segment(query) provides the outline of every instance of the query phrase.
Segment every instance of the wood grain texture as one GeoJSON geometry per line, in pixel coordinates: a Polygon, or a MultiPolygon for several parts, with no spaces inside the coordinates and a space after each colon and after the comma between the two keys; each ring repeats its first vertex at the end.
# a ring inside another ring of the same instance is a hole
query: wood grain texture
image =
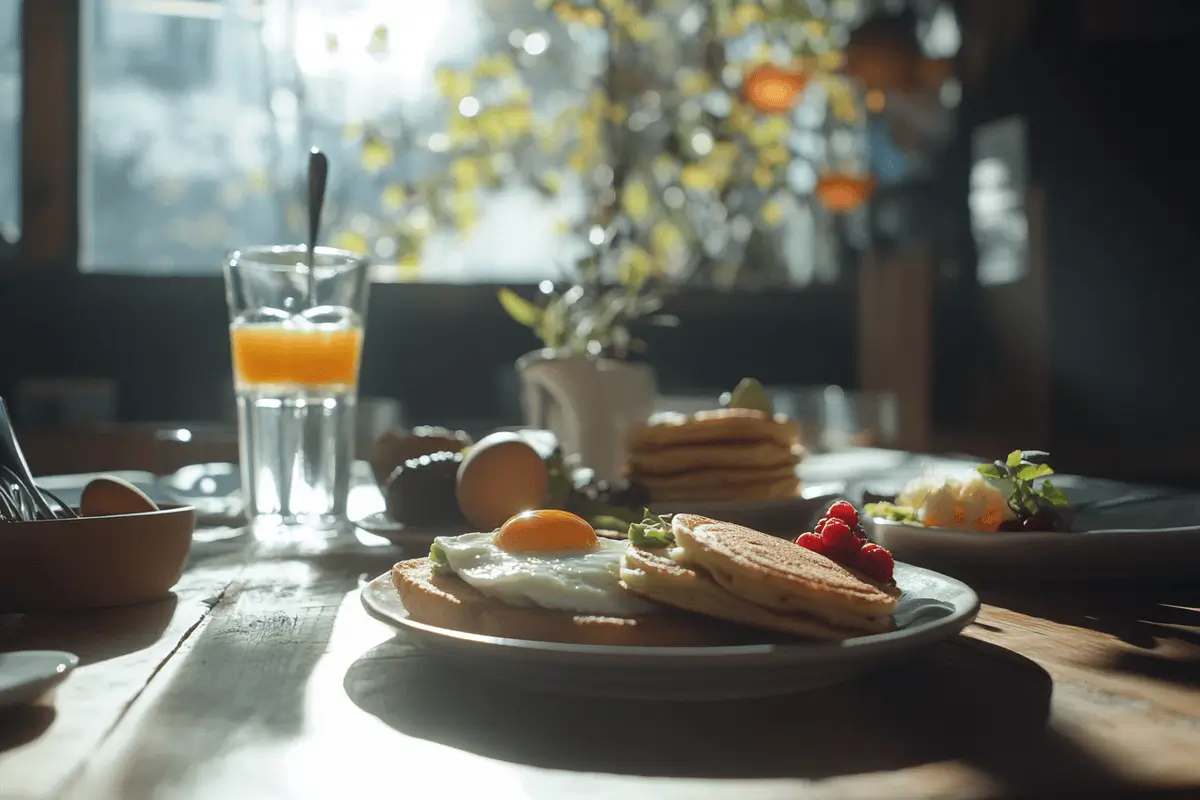
{"type": "Polygon", "coordinates": [[[967,635],[848,685],[790,699],[692,704],[628,703],[554,696],[488,683],[431,659],[360,609],[358,577],[381,572],[386,553],[256,563],[244,570],[213,610],[211,621],[176,654],[75,783],[69,798],[345,797],[377,792],[403,775],[406,793],[503,798],[605,797],[674,798],[733,796],[740,798],[990,796],[1123,796],[1150,789],[1200,788],[1200,686],[1200,612],[1131,595],[1095,606],[1083,595],[1039,601],[1017,592],[990,598],[1018,609],[989,604],[967,635]]]}
{"type": "Polygon", "coordinates": [[[383,573],[400,553],[341,541],[319,553],[258,552],[243,538],[199,544],[175,601],[79,617],[0,618],[2,647],[64,647],[83,654],[85,663],[49,704],[0,721],[0,798],[84,800],[160,798],[208,800],[374,796],[401,782],[406,796],[514,798],[616,797],[638,800],[845,798],[1140,796],[1151,789],[1200,792],[1200,590],[1172,592],[987,589],[980,619],[964,635],[849,684],[791,698],[698,704],[608,701],[543,694],[492,683],[434,660],[361,610],[359,581],[383,573]]]}

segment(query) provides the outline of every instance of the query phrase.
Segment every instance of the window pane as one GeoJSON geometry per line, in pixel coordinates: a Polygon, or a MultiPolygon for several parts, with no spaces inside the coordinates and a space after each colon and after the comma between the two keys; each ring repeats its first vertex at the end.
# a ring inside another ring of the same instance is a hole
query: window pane
{"type": "MultiPolygon", "coordinates": [[[[320,146],[332,159],[323,241],[369,254],[385,278],[398,280],[531,282],[561,276],[564,262],[587,247],[593,224],[617,215],[629,232],[617,274],[658,274],[708,285],[800,284],[837,278],[845,231],[860,228],[874,181],[866,143],[848,160],[838,142],[868,143],[863,95],[824,65],[841,63],[838,49],[867,12],[862,0],[833,2],[826,18],[800,20],[746,3],[738,15],[712,14],[707,0],[667,0],[606,10],[612,4],[531,0],[100,0],[85,3],[83,262],[85,269],[178,274],[217,271],[227,249],[248,244],[300,241],[304,230],[303,162],[309,146],[320,146]]],[[[945,4],[921,3],[923,32],[947,28],[924,18],[945,4]]],[[[939,85],[900,87],[934,99],[939,85]]],[[[896,114],[881,93],[871,113],[896,114]]]]}
{"type": "Polygon", "coordinates": [[[0,1],[0,260],[9,255],[20,236],[21,92],[21,61],[22,53],[20,31],[21,3],[17,0],[0,1]]]}

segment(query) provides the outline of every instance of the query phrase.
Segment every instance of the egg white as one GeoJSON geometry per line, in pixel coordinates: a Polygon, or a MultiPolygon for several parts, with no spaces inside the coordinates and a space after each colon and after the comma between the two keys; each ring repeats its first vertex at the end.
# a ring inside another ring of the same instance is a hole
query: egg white
{"type": "Polygon", "coordinates": [[[448,565],[455,575],[485,595],[510,605],[539,607],[588,614],[629,616],[654,610],[651,604],[629,593],[619,585],[619,573],[622,554],[628,546],[628,542],[600,538],[598,548],[552,552],[508,552],[495,545],[495,532],[436,538],[448,565]]]}

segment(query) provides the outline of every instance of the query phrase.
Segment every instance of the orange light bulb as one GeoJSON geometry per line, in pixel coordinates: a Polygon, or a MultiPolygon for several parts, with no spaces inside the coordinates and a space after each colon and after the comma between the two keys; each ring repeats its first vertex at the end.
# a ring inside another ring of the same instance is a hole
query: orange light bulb
{"type": "Polygon", "coordinates": [[[763,113],[777,114],[786,113],[794,107],[798,97],[808,83],[808,76],[801,72],[789,71],[773,64],[765,64],[758,67],[745,77],[742,89],[743,96],[754,108],[763,113]]]}

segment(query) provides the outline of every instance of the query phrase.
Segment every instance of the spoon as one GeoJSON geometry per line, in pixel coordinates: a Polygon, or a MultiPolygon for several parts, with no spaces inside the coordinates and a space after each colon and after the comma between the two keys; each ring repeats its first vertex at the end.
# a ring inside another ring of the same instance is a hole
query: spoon
{"type": "Polygon", "coordinates": [[[308,166],[307,187],[308,221],[307,257],[308,277],[308,299],[310,308],[316,307],[315,249],[317,244],[322,214],[328,174],[328,158],[318,148],[314,147],[310,150],[308,166]]]}

